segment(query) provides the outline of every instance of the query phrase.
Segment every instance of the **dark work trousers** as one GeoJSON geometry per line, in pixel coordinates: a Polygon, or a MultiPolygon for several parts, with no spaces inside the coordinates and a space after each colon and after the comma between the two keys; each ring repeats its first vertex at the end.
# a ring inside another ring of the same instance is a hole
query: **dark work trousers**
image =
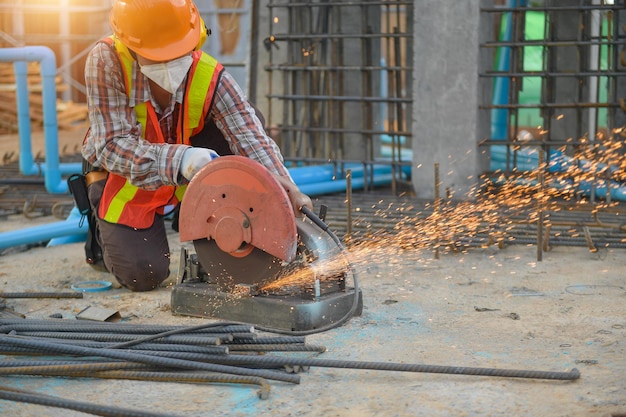
{"type": "MultiPolygon", "coordinates": [[[[124,225],[109,223],[97,217],[97,232],[96,237],[102,249],[104,262],[108,271],[113,274],[121,285],[133,291],[148,291],[154,289],[169,276],[170,254],[164,220],[163,216],[156,215],[152,226],[146,229],[136,229],[124,225]]],[[[210,123],[198,134],[190,139],[193,146],[208,148],[215,150],[219,155],[228,155],[232,153],[224,137],[214,124],[210,123]]],[[[93,183],[89,187],[89,198],[93,209],[96,214],[104,188],[105,180],[93,183]]]]}
{"type": "MultiPolygon", "coordinates": [[[[133,291],[148,291],[155,288],[169,276],[170,255],[163,216],[156,215],[152,226],[146,229],[135,229],[125,225],[109,223],[97,217],[97,239],[102,249],[103,260],[108,271],[113,274],[121,285],[133,291]]],[[[104,189],[105,179],[89,185],[89,196],[92,208],[96,213],[104,189]]]]}

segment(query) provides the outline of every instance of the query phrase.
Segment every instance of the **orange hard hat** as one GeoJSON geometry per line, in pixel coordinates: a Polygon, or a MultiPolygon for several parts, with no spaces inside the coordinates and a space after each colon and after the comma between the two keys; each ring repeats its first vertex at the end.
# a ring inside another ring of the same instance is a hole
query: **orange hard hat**
{"type": "Polygon", "coordinates": [[[202,37],[206,35],[206,29],[196,6],[191,0],[115,0],[110,15],[110,24],[114,33],[124,45],[141,56],[154,61],[165,61],[177,58],[195,49],[201,42],[202,37]]]}

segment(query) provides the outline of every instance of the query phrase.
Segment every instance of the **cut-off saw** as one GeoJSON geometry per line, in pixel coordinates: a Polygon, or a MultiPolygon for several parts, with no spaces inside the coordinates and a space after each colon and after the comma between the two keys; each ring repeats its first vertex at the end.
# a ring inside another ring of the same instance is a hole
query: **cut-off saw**
{"type": "Polygon", "coordinates": [[[306,207],[302,208],[303,217],[296,217],[287,192],[274,175],[258,162],[242,156],[224,156],[214,160],[197,173],[188,186],[181,204],[179,216],[180,242],[193,242],[194,252],[182,246],[177,282],[172,289],[171,308],[173,314],[230,320],[254,324],[260,329],[289,333],[309,333],[320,332],[343,324],[351,317],[362,313],[362,293],[345,247],[319,216],[315,215],[306,207]]]}

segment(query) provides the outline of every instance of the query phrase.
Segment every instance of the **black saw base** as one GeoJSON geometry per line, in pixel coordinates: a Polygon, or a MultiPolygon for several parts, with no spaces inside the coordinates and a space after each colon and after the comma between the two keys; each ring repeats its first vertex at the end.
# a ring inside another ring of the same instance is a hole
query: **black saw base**
{"type": "Polygon", "coordinates": [[[269,295],[240,296],[230,293],[219,291],[213,285],[206,283],[183,283],[178,284],[173,287],[171,297],[171,310],[173,315],[178,315],[220,319],[242,322],[264,327],[288,331],[309,331],[322,328],[335,323],[344,318],[350,311],[357,296],[357,307],[352,316],[361,316],[363,303],[361,290],[356,294],[354,289],[347,288],[343,291],[324,294],[314,299],[304,299],[299,296],[269,295]]]}

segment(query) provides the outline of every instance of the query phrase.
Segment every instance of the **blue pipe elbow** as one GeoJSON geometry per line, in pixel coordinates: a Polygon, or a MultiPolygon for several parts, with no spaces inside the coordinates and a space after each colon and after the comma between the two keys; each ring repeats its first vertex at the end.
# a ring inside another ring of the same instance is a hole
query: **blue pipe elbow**
{"type": "Polygon", "coordinates": [[[67,184],[62,178],[63,170],[59,161],[58,130],[56,102],[56,58],[52,49],[44,46],[28,46],[13,48],[0,48],[0,62],[13,62],[16,79],[17,108],[20,145],[20,153],[19,162],[21,172],[25,175],[45,175],[44,183],[48,192],[55,194],[66,194],[68,190],[67,184]],[[45,166],[35,163],[32,152],[29,102],[28,95],[27,70],[27,62],[40,61],[40,72],[42,80],[43,122],[46,162],[45,166]]]}

